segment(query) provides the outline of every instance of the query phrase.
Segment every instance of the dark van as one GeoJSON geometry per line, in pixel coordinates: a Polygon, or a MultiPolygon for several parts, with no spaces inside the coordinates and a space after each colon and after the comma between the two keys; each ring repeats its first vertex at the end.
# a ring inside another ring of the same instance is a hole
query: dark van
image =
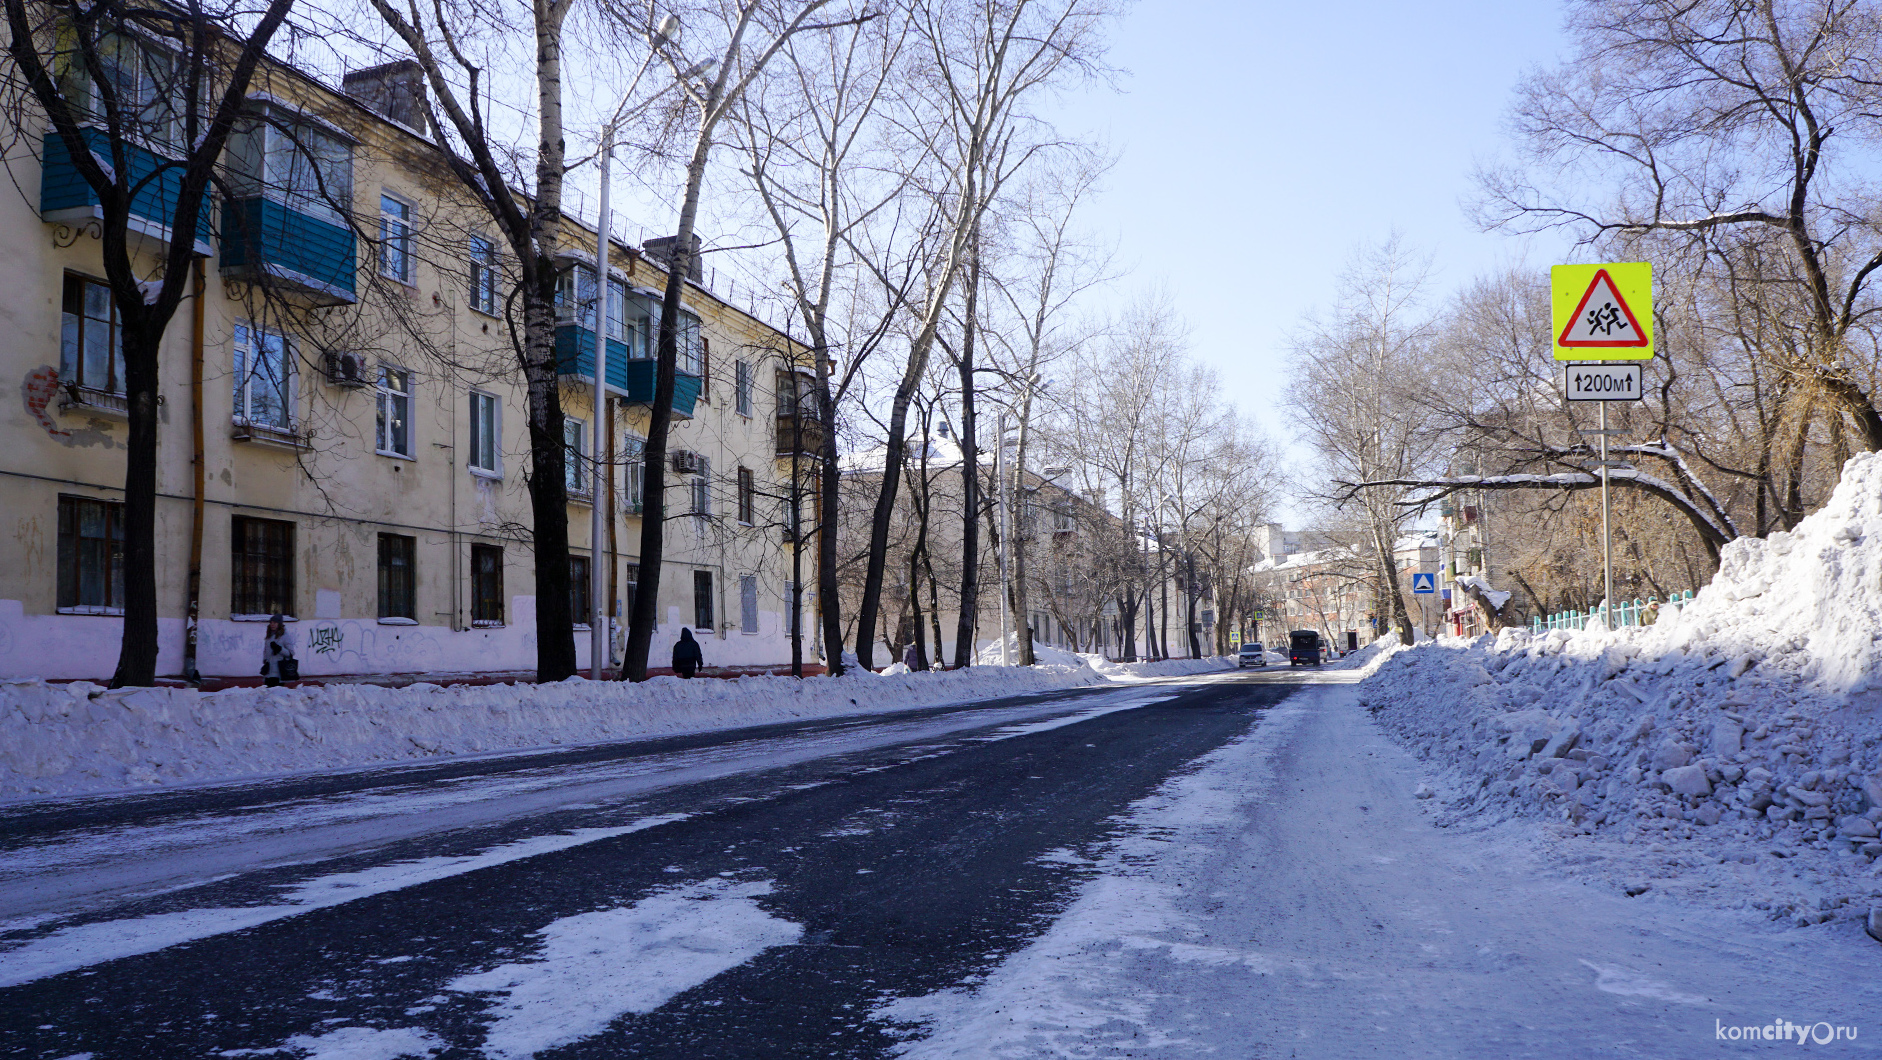
{"type": "Polygon", "coordinates": [[[1308,630],[1290,631],[1289,657],[1291,666],[1306,665],[1320,665],[1323,660],[1323,649],[1321,637],[1317,631],[1308,630]]]}

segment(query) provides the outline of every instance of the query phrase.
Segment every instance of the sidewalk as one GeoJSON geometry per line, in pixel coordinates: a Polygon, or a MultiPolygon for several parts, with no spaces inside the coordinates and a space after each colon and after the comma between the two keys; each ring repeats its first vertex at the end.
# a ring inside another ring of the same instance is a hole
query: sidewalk
{"type": "Polygon", "coordinates": [[[1417,761],[1390,741],[1359,706],[1356,687],[1331,674],[1260,719],[1249,736],[1203,760],[1202,768],[1137,807],[1117,844],[1093,855],[1098,874],[1045,937],[996,968],[974,992],[899,1001],[884,1010],[896,1018],[932,1022],[935,1035],[910,1047],[910,1057],[1020,1057],[1074,1055],[1289,1057],[1698,1057],[1769,1054],[1791,1042],[1718,1039],[1723,1028],[1790,1023],[1856,1027],[1860,1038],[1812,1048],[1821,1056],[1882,1053],[1882,951],[1850,921],[1795,932],[1749,916],[1660,898],[1639,900],[1580,878],[1549,832],[1530,822],[1512,822],[1472,834],[1438,827],[1436,800],[1415,797],[1424,778],[1417,761]]]}

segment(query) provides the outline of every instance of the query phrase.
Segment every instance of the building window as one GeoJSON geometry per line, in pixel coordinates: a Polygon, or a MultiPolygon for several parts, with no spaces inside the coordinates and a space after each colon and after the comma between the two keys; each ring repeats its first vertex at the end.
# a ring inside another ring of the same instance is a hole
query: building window
{"type": "Polygon", "coordinates": [[[238,199],[263,197],[286,205],[292,211],[344,227],[350,226],[353,206],[352,145],[322,126],[280,105],[258,102],[247,108],[230,138],[227,151],[231,194],[238,199]]]}
{"type": "Polygon", "coordinates": [[[570,417],[564,418],[565,459],[565,480],[568,493],[587,495],[587,471],[585,459],[586,447],[586,434],[584,421],[570,417]]]}
{"type": "Polygon", "coordinates": [[[695,628],[709,630],[714,628],[714,617],[712,575],[710,571],[693,571],[694,592],[695,628]]]}
{"type": "Polygon", "coordinates": [[[471,469],[494,475],[501,474],[499,436],[500,421],[498,399],[493,395],[472,391],[469,396],[470,403],[469,450],[468,465],[471,469]]]}
{"type": "Polygon", "coordinates": [[[753,381],[751,364],[746,361],[740,360],[735,362],[735,404],[737,414],[748,417],[753,414],[753,381]]]}
{"type": "Polygon", "coordinates": [[[376,448],[379,453],[412,457],[410,422],[411,399],[410,388],[410,373],[390,366],[381,366],[377,386],[376,448]]]}
{"type": "Polygon", "coordinates": [[[682,312],[677,337],[677,371],[703,377],[705,354],[699,318],[689,313],[682,312]]]}
{"type": "MultiPolygon", "coordinates": [[[[592,265],[575,265],[558,277],[555,300],[559,319],[573,321],[592,332],[595,325],[595,272],[592,265]]],[[[625,283],[609,278],[608,337],[629,344],[629,358],[641,356],[634,351],[635,344],[630,336],[629,297],[625,283]]]]}
{"type": "Polygon", "coordinates": [[[754,473],[749,469],[741,467],[737,469],[737,496],[738,522],[749,526],[755,522],[755,508],[756,494],[754,473]]]}
{"type": "Polygon", "coordinates": [[[380,618],[415,619],[415,537],[382,533],[378,537],[378,614],[380,618]]]}
{"type": "Polygon", "coordinates": [[[414,267],[413,254],[414,232],[411,205],[382,192],[380,210],[380,275],[407,284],[413,283],[414,267]]]}
{"type": "Polygon", "coordinates": [[[589,557],[569,556],[570,600],[571,613],[574,624],[578,626],[589,626],[592,620],[591,601],[591,565],[589,557]]]}
{"type": "Polygon", "coordinates": [[[294,587],[293,564],[295,527],[291,522],[236,516],[232,520],[232,593],[231,612],[235,615],[263,617],[278,613],[290,617],[294,614],[294,587]]]}
{"type": "Polygon", "coordinates": [[[239,322],[234,329],[234,416],[238,423],[287,431],[293,428],[293,361],[291,344],[280,332],[239,322]]]}
{"type": "Polygon", "coordinates": [[[469,242],[470,294],[470,305],[472,309],[490,315],[497,315],[499,273],[495,250],[491,242],[480,237],[472,237],[469,242]]]}
{"type": "Polygon", "coordinates": [[[91,77],[85,55],[87,49],[115,91],[123,132],[161,146],[175,146],[180,139],[181,89],[172,53],[130,34],[90,25],[85,31],[95,34],[89,49],[80,47],[76,23],[61,21],[53,66],[62,96],[97,120],[106,116],[105,100],[91,77]]]}
{"type": "Polygon", "coordinates": [[[710,479],[710,461],[702,455],[699,459],[699,471],[691,482],[691,513],[698,516],[709,516],[711,512],[710,479]]]}
{"type": "Polygon", "coordinates": [[[123,550],[122,503],[63,496],[58,497],[57,608],[63,612],[122,615],[123,594],[122,554],[123,550]]]}
{"type": "Polygon", "coordinates": [[[745,575],[740,577],[741,632],[747,634],[755,634],[759,632],[758,600],[758,587],[756,575],[745,575]]]}
{"type": "Polygon", "coordinates": [[[627,615],[632,616],[637,594],[639,568],[639,564],[625,564],[624,569],[624,603],[627,615]]]}
{"type": "Polygon", "coordinates": [[[503,549],[498,546],[474,544],[471,548],[472,610],[472,625],[501,626],[504,620],[503,593],[503,572],[504,562],[503,549]]]}
{"type": "Polygon", "coordinates": [[[622,503],[625,510],[632,514],[642,513],[644,501],[644,441],[630,436],[624,440],[622,459],[625,463],[626,488],[622,495],[622,503]]]}
{"type": "Polygon", "coordinates": [[[60,382],[110,394],[124,394],[119,331],[113,298],[108,285],[67,273],[64,278],[60,373],[60,382]]]}

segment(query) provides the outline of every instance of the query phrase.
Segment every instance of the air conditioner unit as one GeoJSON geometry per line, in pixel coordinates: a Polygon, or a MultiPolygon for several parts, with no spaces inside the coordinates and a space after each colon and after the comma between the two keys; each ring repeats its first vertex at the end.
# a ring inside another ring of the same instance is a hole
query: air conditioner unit
{"type": "Polygon", "coordinates": [[[367,368],[359,355],[349,351],[329,351],[324,356],[324,374],[329,384],[344,388],[360,388],[372,385],[367,368]]]}
{"type": "Polygon", "coordinates": [[[671,461],[674,472],[680,474],[697,474],[701,469],[701,462],[699,454],[691,451],[677,450],[672,453],[671,461]]]}

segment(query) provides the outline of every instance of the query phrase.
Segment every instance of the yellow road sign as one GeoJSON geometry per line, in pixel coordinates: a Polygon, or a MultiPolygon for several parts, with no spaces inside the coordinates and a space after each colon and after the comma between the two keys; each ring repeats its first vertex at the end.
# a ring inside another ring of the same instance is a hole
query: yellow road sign
{"type": "Polygon", "coordinates": [[[1653,357],[1651,264],[1646,262],[1553,266],[1551,272],[1554,359],[1563,361],[1644,360],[1653,357]]]}

